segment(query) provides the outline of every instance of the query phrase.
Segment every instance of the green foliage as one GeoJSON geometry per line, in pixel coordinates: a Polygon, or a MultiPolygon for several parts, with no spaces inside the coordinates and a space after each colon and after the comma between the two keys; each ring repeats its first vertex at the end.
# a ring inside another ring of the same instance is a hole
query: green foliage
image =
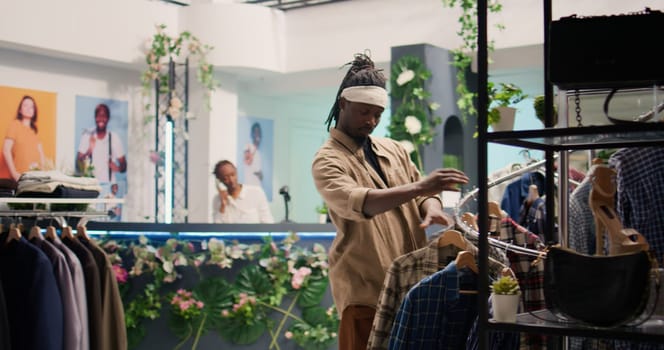
{"type": "MultiPolygon", "coordinates": [[[[206,106],[210,109],[210,93],[216,89],[218,82],[214,79],[213,66],[207,60],[207,54],[214,48],[208,45],[202,44],[198,38],[187,31],[183,31],[179,35],[172,37],[165,32],[167,25],[161,24],[156,26],[156,32],[153,36],[145,57],[147,68],[141,75],[144,96],[149,96],[153,88],[155,80],[159,82],[159,93],[167,93],[169,89],[168,60],[172,58],[177,59],[189,58],[191,62],[197,63],[197,79],[206,91],[206,106]]],[[[169,103],[166,110],[172,115],[181,110],[182,106],[180,99],[174,98],[169,103]]],[[[150,113],[151,106],[149,98],[145,98],[144,109],[145,118],[144,122],[146,123],[154,118],[150,113]]]]}
{"type": "MultiPolygon", "coordinates": [[[[477,50],[478,35],[477,12],[477,0],[442,0],[443,6],[451,8],[459,7],[462,10],[458,20],[460,26],[457,34],[462,40],[462,46],[453,51],[453,65],[457,70],[457,84],[456,91],[458,96],[457,105],[465,120],[470,116],[477,115],[476,103],[477,93],[470,91],[467,85],[467,74],[470,70],[472,59],[471,54],[477,50]]],[[[493,89],[489,81],[489,101],[490,105],[495,100],[500,100],[507,91],[502,89],[498,90],[493,89]]],[[[497,1],[489,1],[487,9],[489,13],[498,13],[502,11],[502,5],[497,1]]],[[[500,117],[494,109],[490,106],[488,126],[498,121],[500,117]]],[[[494,43],[492,40],[488,42],[488,49],[490,53],[494,48],[494,43]]],[[[496,28],[500,30],[504,29],[503,24],[497,24],[496,28]]],[[[513,84],[509,86],[516,88],[513,84]]]]}
{"type": "Polygon", "coordinates": [[[500,121],[500,114],[497,107],[509,107],[519,102],[528,97],[519,87],[513,84],[500,83],[498,89],[494,82],[488,82],[488,94],[490,102],[488,116],[488,125],[494,124],[500,121]]]}
{"type": "MultiPolygon", "coordinates": [[[[533,107],[535,111],[536,117],[545,125],[545,95],[539,95],[534,98],[533,103],[533,107]]],[[[558,121],[558,115],[556,107],[554,103],[554,118],[553,125],[556,125],[558,121]]]]}
{"type": "Polygon", "coordinates": [[[520,292],[518,281],[514,278],[510,276],[501,276],[499,279],[492,283],[491,287],[493,294],[514,295],[520,292]]]}
{"type": "Polygon", "coordinates": [[[440,106],[427,100],[432,96],[425,88],[425,83],[431,76],[431,72],[427,69],[419,58],[412,56],[403,56],[392,66],[390,84],[392,97],[399,99],[401,103],[393,113],[390,124],[387,128],[390,138],[403,142],[409,142],[410,145],[404,144],[405,148],[410,151],[411,158],[420,171],[424,171],[420,154],[422,146],[432,143],[435,133],[435,126],[441,123],[441,118],[432,114],[440,106]]]}
{"type": "Polygon", "coordinates": [[[277,341],[282,336],[295,342],[304,349],[328,348],[335,340],[338,326],[338,317],[332,305],[325,313],[320,305],[328,285],[327,253],[322,245],[315,243],[312,250],[294,246],[298,239],[294,233],[280,242],[273,241],[271,237],[266,237],[262,244],[249,245],[212,239],[201,242],[201,249],[197,248],[190,242],[171,238],[159,247],[151,246],[145,236],[127,246],[109,240],[102,245],[114,265],[123,300],[130,349],[137,346],[145,335],[144,322],[159,318],[163,302],[170,304],[168,324],[171,331],[182,341],[176,348],[181,348],[190,341],[192,350],[197,348],[200,337],[209,332],[216,332],[224,339],[235,344],[251,344],[267,332],[273,340],[268,349],[279,348],[277,341]],[[164,287],[180,278],[179,267],[190,266],[200,272],[197,267],[204,264],[224,269],[232,267],[235,260],[255,260],[259,263],[249,264],[240,270],[234,282],[230,283],[220,277],[208,278],[199,274],[201,281],[190,291],[181,289],[174,293],[165,293],[164,287]],[[137,296],[130,293],[134,278],[146,274],[152,280],[137,296]],[[126,270],[122,267],[123,257],[131,256],[133,265],[126,270]],[[302,318],[293,313],[295,305],[302,309],[302,318]],[[298,329],[296,335],[288,329],[298,329]]]}
{"type": "Polygon", "coordinates": [[[319,214],[328,214],[328,208],[326,203],[324,201],[321,206],[317,206],[316,208],[316,212],[319,214]]]}

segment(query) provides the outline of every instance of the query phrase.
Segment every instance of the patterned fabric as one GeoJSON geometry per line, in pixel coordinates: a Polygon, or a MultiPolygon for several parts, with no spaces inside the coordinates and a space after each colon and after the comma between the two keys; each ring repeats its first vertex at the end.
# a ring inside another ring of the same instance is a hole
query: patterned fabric
{"type": "MultiPolygon", "coordinates": [[[[617,175],[616,181],[617,189],[616,207],[624,227],[633,228],[645,236],[658,261],[662,261],[664,254],[664,199],[664,147],[648,147],[646,148],[632,148],[622,149],[613,154],[609,160],[609,165],[615,168],[617,175]]],[[[615,349],[645,350],[650,349],[664,349],[664,345],[649,343],[622,341],[615,341],[615,349]]]]}
{"type": "Polygon", "coordinates": [[[586,178],[572,193],[569,200],[569,205],[568,246],[578,252],[586,254],[595,254],[595,229],[592,212],[589,206],[589,196],[592,185],[590,178],[586,178]]]}
{"type": "MultiPolygon", "coordinates": [[[[460,250],[455,246],[437,247],[437,238],[433,238],[427,246],[408,254],[401,256],[394,260],[387,272],[380,295],[367,349],[372,350],[387,349],[388,341],[397,311],[409,290],[421,280],[435,273],[446,266],[449,262],[454,260],[460,250]]],[[[489,269],[492,276],[498,275],[501,269],[508,264],[507,259],[503,252],[498,249],[488,254],[493,260],[489,260],[489,269]]],[[[469,241],[466,250],[477,253],[477,248],[469,241]]]]}
{"type": "MultiPolygon", "coordinates": [[[[518,281],[523,295],[522,302],[524,303],[523,308],[524,312],[540,310],[546,308],[543,289],[544,273],[544,264],[539,264],[531,266],[532,261],[537,258],[534,257],[516,253],[508,249],[507,256],[518,281]]],[[[518,224],[510,218],[502,218],[500,226],[500,239],[507,242],[531,249],[537,250],[541,250],[545,248],[539,237],[518,224]]],[[[546,349],[546,337],[539,335],[521,333],[520,349],[546,349]]]]}
{"type": "Polygon", "coordinates": [[[389,349],[462,349],[465,345],[468,333],[477,314],[477,294],[469,294],[459,293],[464,289],[477,291],[477,276],[466,268],[457,271],[456,262],[451,262],[445,269],[424,279],[409,291],[397,314],[390,338],[389,349]]]}
{"type": "Polygon", "coordinates": [[[541,241],[546,241],[544,233],[546,229],[546,206],[545,199],[541,197],[535,199],[529,206],[525,200],[520,211],[518,223],[524,227],[529,231],[539,236],[541,241]]]}
{"type": "Polygon", "coordinates": [[[524,200],[527,198],[529,190],[529,186],[533,184],[538,186],[539,194],[541,196],[545,194],[545,176],[539,172],[531,172],[522,175],[521,177],[508,185],[504,193],[501,203],[501,209],[507,212],[509,216],[514,219],[518,219],[520,209],[524,200]]]}
{"type": "Polygon", "coordinates": [[[633,228],[645,236],[651,248],[655,252],[657,260],[661,262],[664,257],[664,204],[664,156],[664,147],[649,147],[647,148],[636,148],[622,149],[613,154],[609,161],[609,165],[615,168],[617,175],[617,195],[616,208],[621,218],[624,227],[633,228]]]}
{"type": "MultiPolygon", "coordinates": [[[[519,333],[488,330],[487,335],[487,350],[518,350],[520,346],[520,338],[519,333]]],[[[466,350],[478,350],[479,347],[478,318],[476,318],[470,331],[466,344],[466,350]]],[[[489,318],[493,317],[492,302],[491,295],[488,301],[488,312],[489,318]]]]}

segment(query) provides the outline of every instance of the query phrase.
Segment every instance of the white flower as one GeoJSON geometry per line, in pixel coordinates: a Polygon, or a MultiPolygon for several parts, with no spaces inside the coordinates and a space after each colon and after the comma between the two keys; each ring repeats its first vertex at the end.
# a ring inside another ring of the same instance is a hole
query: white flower
{"type": "Polygon", "coordinates": [[[415,151],[415,147],[412,142],[411,142],[407,140],[402,140],[398,142],[404,147],[408,154],[410,154],[415,151]]]}
{"type": "Polygon", "coordinates": [[[401,86],[407,83],[412,80],[415,76],[415,75],[414,71],[410,70],[406,70],[399,74],[399,75],[396,80],[397,86],[401,86]]]}
{"type": "Polygon", "coordinates": [[[434,111],[440,108],[440,105],[438,103],[434,102],[432,102],[431,104],[430,102],[429,108],[433,111],[434,111]]]}
{"type": "Polygon", "coordinates": [[[420,133],[422,126],[422,125],[419,119],[414,116],[407,116],[405,119],[404,124],[406,129],[409,134],[414,135],[420,133]]]}

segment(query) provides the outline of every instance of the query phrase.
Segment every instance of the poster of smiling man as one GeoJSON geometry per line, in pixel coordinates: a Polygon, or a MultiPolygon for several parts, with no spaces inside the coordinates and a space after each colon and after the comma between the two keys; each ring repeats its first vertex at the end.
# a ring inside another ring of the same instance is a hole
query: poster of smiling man
{"type": "Polygon", "coordinates": [[[4,86],[0,86],[0,136],[2,143],[0,154],[0,178],[18,180],[21,173],[30,170],[52,170],[55,163],[56,119],[56,93],[28,89],[4,86]]]}
{"type": "MultiPolygon", "coordinates": [[[[102,188],[101,198],[123,198],[127,190],[126,186],[127,182],[126,172],[128,159],[126,154],[128,129],[128,101],[82,96],[76,96],[76,105],[75,122],[76,168],[78,174],[97,178],[102,188]]],[[[117,221],[121,220],[121,208],[113,208],[109,213],[110,218],[117,221]]]]}

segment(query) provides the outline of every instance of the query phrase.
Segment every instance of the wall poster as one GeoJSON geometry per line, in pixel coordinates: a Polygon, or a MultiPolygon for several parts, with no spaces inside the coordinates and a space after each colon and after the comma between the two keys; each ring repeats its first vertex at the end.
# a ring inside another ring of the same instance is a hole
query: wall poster
{"type": "MultiPolygon", "coordinates": [[[[126,154],[128,129],[128,102],[104,98],[81,96],[76,96],[75,129],[74,135],[75,139],[76,168],[77,173],[92,176],[98,179],[102,188],[99,198],[124,198],[127,191],[127,178],[126,174],[128,158],[126,154]]],[[[116,205],[102,208],[108,210],[110,221],[122,221],[122,205],[116,205]]]]}
{"type": "Polygon", "coordinates": [[[238,182],[262,187],[267,197],[268,201],[272,202],[273,184],[273,158],[274,136],[273,121],[269,119],[265,119],[250,117],[238,118],[238,152],[236,165],[238,169],[238,182]]]}
{"type": "Polygon", "coordinates": [[[0,147],[0,178],[18,180],[21,173],[30,170],[52,170],[55,166],[56,124],[56,93],[28,89],[4,86],[0,86],[0,136],[2,140],[2,147],[0,147]]]}

